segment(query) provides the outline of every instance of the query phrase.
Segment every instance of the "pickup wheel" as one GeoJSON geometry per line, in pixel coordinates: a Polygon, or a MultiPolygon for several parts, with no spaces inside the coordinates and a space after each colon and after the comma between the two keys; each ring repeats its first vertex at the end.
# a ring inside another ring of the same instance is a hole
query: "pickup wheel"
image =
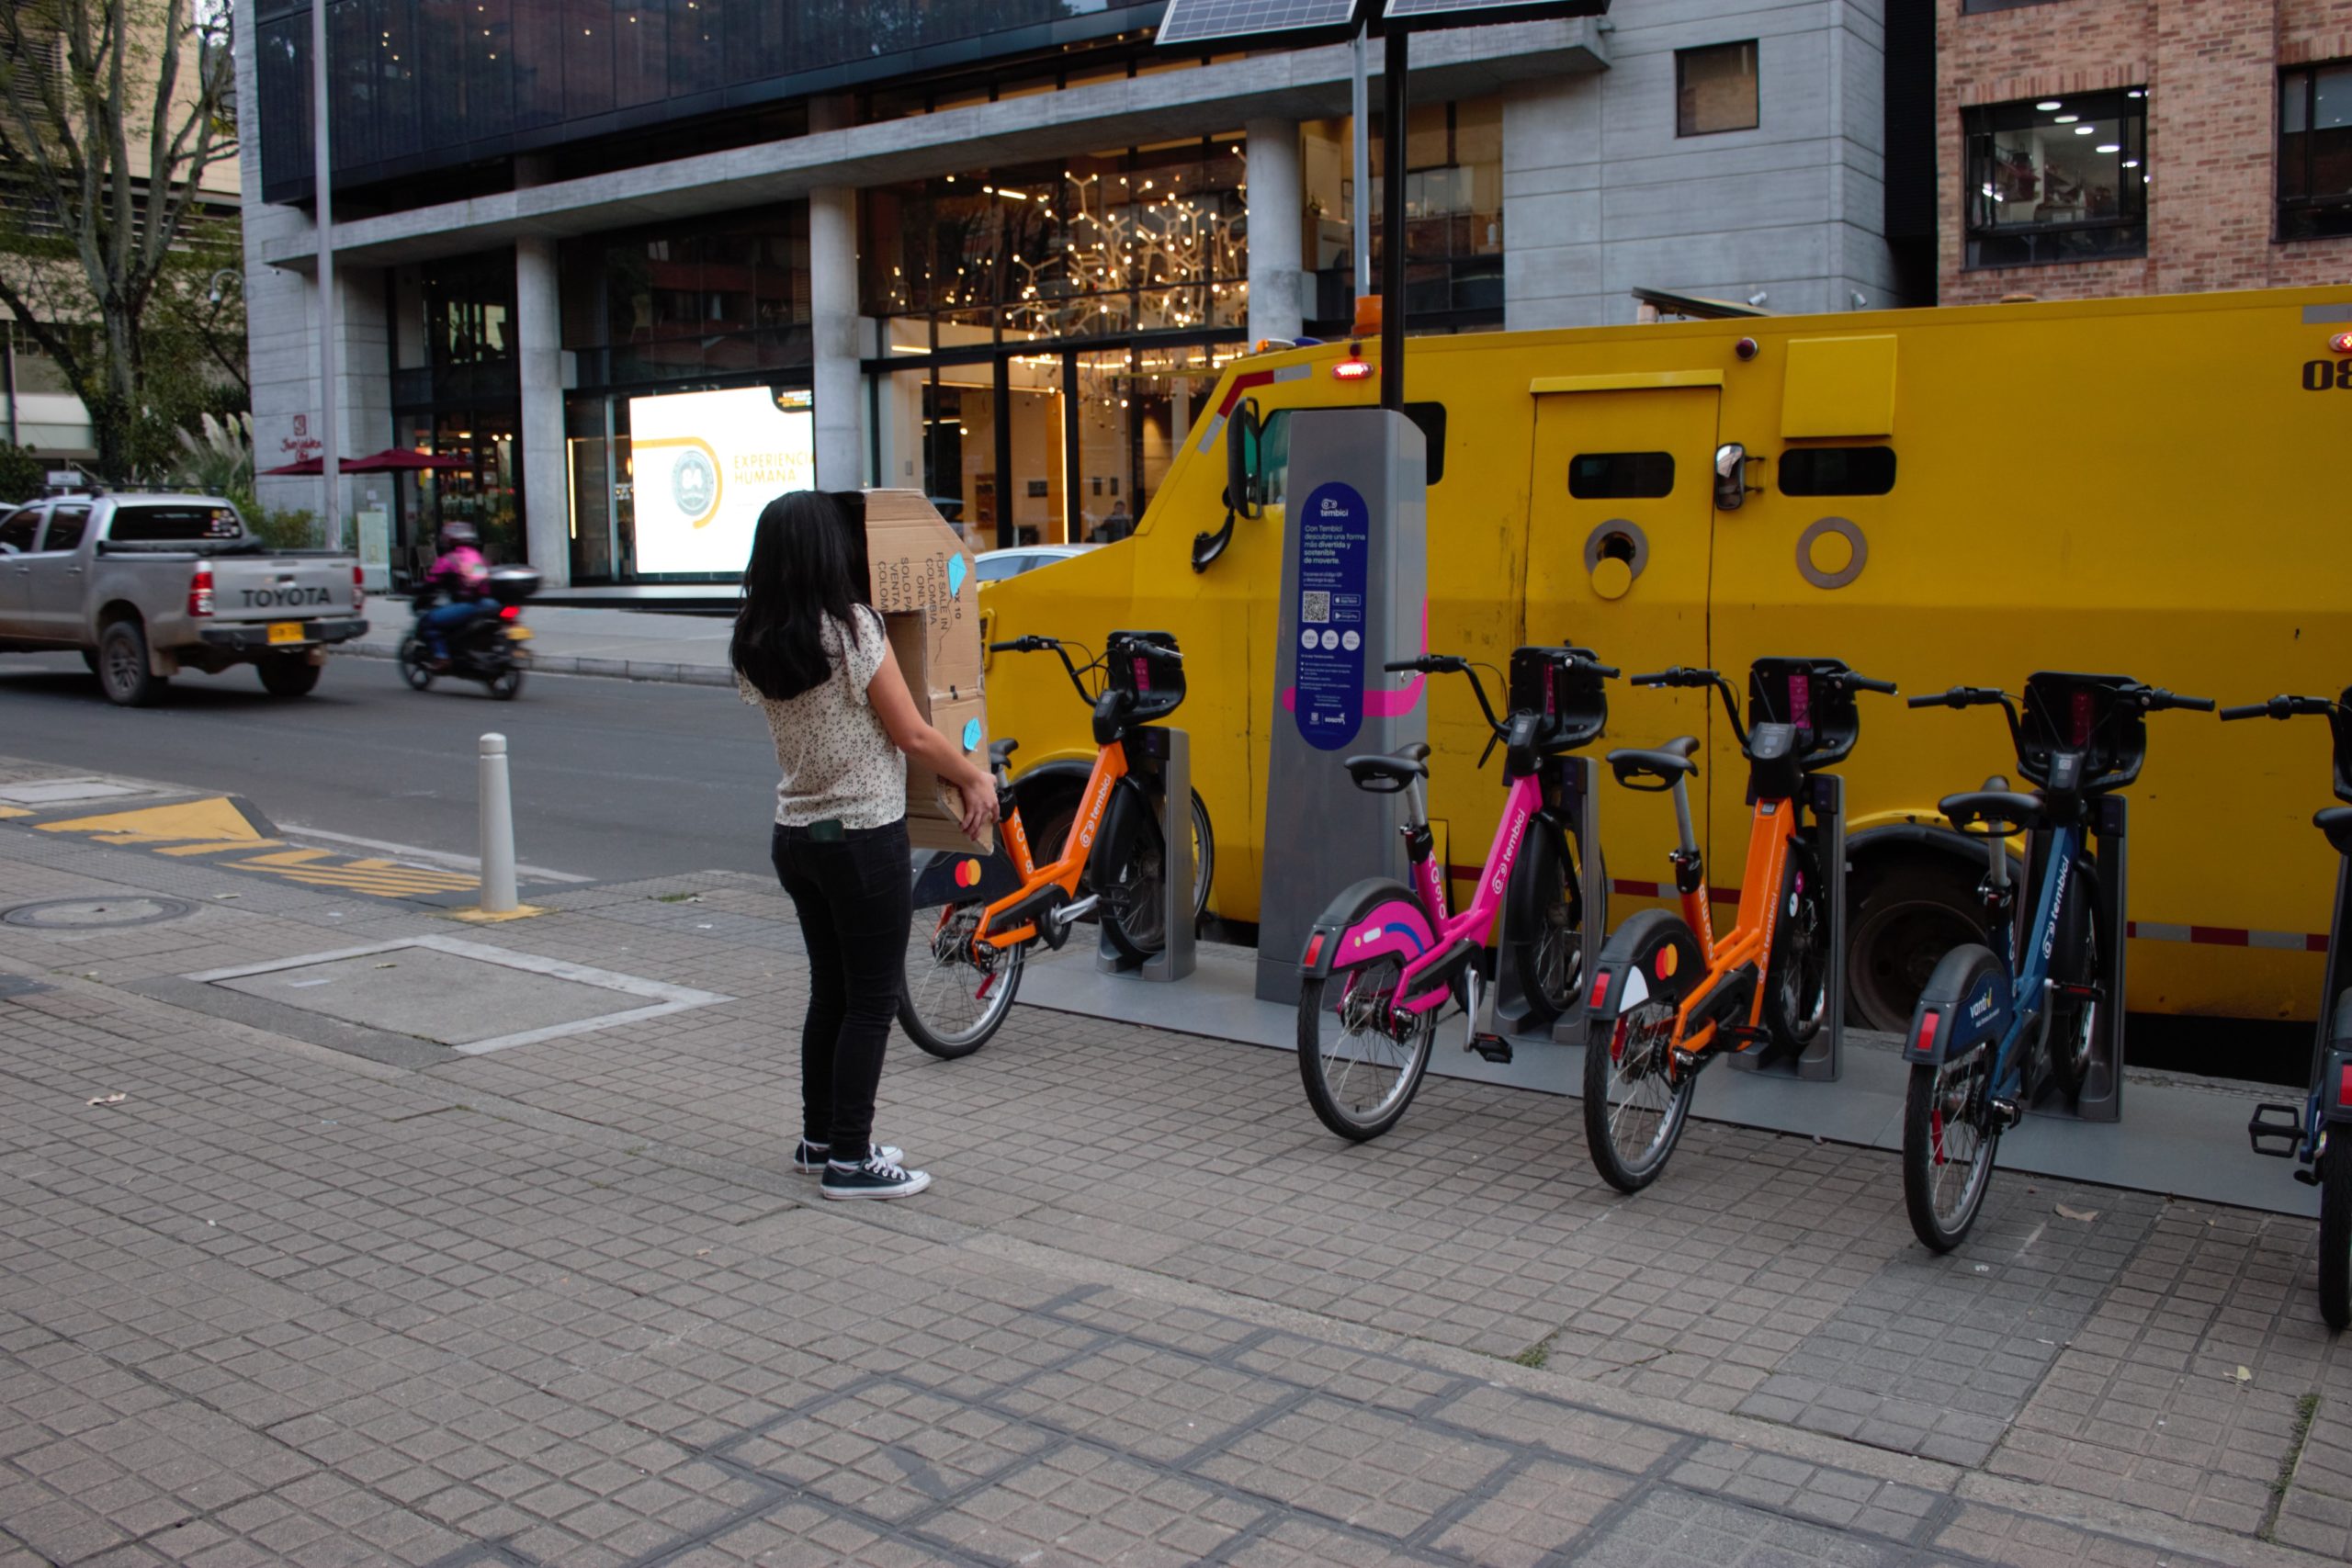
{"type": "Polygon", "coordinates": [[[261,683],[271,695],[281,697],[298,697],[309,694],[317,686],[322,667],[312,662],[308,654],[266,655],[256,665],[261,683]]]}
{"type": "Polygon", "coordinates": [[[97,658],[97,672],[102,690],[108,700],[120,706],[148,706],[160,697],[167,681],[151,672],[147,638],[139,621],[127,618],[109,623],[101,634],[97,658]]]}

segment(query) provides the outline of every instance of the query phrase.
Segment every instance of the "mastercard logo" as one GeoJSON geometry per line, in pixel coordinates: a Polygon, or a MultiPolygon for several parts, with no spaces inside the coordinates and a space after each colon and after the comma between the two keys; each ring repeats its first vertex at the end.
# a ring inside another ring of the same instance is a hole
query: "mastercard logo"
{"type": "Polygon", "coordinates": [[[981,867],[978,861],[967,858],[959,863],[956,868],[954,874],[956,885],[963,887],[978,886],[981,879],[981,867]]]}

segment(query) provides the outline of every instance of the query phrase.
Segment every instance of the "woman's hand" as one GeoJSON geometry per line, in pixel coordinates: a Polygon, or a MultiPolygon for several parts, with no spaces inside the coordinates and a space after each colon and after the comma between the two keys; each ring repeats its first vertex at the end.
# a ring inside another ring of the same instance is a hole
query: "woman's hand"
{"type": "Polygon", "coordinates": [[[997,792],[992,776],[974,768],[968,776],[958,779],[956,786],[962,804],[961,828],[966,836],[978,840],[998,818],[997,792]]]}

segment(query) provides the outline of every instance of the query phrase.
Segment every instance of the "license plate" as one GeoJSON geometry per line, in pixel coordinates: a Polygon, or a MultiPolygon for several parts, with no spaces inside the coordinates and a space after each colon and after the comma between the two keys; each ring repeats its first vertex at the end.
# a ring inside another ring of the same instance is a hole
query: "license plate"
{"type": "Polygon", "coordinates": [[[513,641],[526,641],[532,639],[533,634],[527,627],[516,626],[507,627],[507,637],[513,641]]]}
{"type": "Polygon", "coordinates": [[[303,625],[299,622],[280,622],[269,624],[266,639],[271,645],[298,644],[305,640],[303,625]]]}

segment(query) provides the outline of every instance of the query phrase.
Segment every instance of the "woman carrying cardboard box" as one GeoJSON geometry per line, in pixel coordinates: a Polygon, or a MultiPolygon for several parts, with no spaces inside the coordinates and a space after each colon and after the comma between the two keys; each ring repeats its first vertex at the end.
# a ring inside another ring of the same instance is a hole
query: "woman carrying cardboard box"
{"type": "Polygon", "coordinates": [[[794,1160],[802,1174],[820,1172],[825,1198],[898,1198],[923,1190],[930,1174],[903,1168],[901,1149],[870,1141],[876,1088],[899,993],[910,918],[910,851],[905,821],[908,757],[931,769],[960,795],[963,830],[977,837],[997,816],[994,780],[931,728],[919,711],[890,649],[881,617],[859,601],[841,508],[821,492],[794,491],[768,503],[757,525],[730,651],[741,694],[765,712],[780,768],[771,859],[796,909],[810,963],[810,996],[802,1035],[803,1132],[794,1160]]]}

